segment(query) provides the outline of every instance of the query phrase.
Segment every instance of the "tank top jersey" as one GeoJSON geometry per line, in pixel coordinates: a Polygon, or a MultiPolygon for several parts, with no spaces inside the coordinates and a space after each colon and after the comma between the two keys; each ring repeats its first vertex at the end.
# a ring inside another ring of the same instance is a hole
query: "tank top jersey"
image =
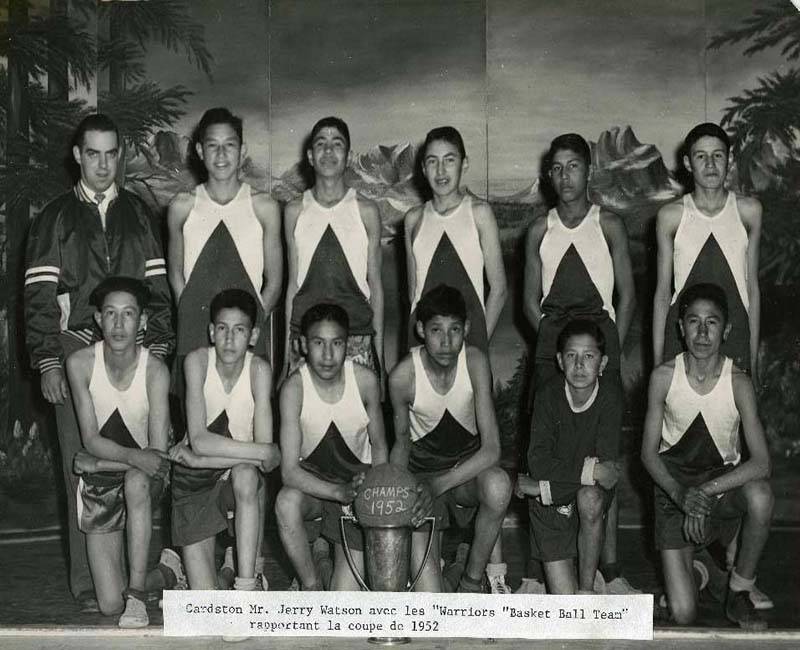
{"type": "Polygon", "coordinates": [[[344,360],[343,375],[345,384],[342,396],[336,403],[331,404],[321,398],[314,384],[307,363],[298,368],[302,380],[303,398],[300,420],[302,439],[300,454],[300,466],[324,480],[339,483],[349,482],[356,473],[367,470],[371,462],[371,446],[368,434],[369,417],[363,404],[355,376],[354,365],[351,360],[344,360]]]}
{"type": "Polygon", "coordinates": [[[733,388],[732,359],[725,358],[719,378],[713,389],[707,395],[700,395],[689,384],[685,362],[685,353],[680,353],[675,359],[675,366],[671,383],[665,400],[661,439],[659,453],[673,477],[685,486],[696,486],[728,471],[741,461],[739,430],[740,417],[735,402],[733,388]]]}
{"type": "Polygon", "coordinates": [[[682,343],[677,332],[679,298],[684,289],[700,282],[709,282],[719,285],[726,293],[729,310],[729,321],[732,325],[731,332],[721,347],[721,352],[732,358],[738,367],[748,372],[750,368],[749,299],[747,291],[747,256],[748,234],[742,222],[734,192],[728,192],[728,197],[721,211],[710,218],[699,210],[690,194],[684,195],[681,220],[674,237],[673,254],[674,290],[666,326],[664,349],[664,360],[671,359],[682,350],[682,343]]]}
{"type": "Polygon", "coordinates": [[[473,389],[467,365],[466,347],[462,347],[457,360],[456,375],[449,391],[443,395],[437,392],[432,385],[424,368],[421,356],[422,346],[411,349],[415,380],[414,400],[409,409],[411,448],[408,468],[413,472],[438,472],[450,469],[471,456],[481,447],[476,421],[473,389]]]}
{"type": "Polygon", "coordinates": [[[488,352],[488,340],[485,321],[484,258],[477,227],[474,220],[471,196],[466,195],[451,214],[443,215],[436,211],[431,201],[426,202],[418,231],[412,245],[416,271],[415,288],[411,309],[410,326],[412,330],[409,340],[413,341],[413,330],[416,322],[415,309],[422,295],[442,283],[457,288],[464,297],[471,326],[466,342],[488,352]]]}
{"type": "Polygon", "coordinates": [[[105,366],[103,341],[94,344],[94,361],[89,390],[100,436],[113,441],[126,448],[143,449],[149,445],[149,402],[147,394],[146,377],[149,354],[146,348],[140,347],[136,369],[131,383],[127,389],[119,390],[110,383],[105,366]]]}
{"type": "Polygon", "coordinates": [[[348,313],[351,335],[373,335],[372,323],[373,313],[369,302],[370,291],[367,279],[368,249],[368,234],[361,218],[356,190],[350,188],[342,199],[334,206],[326,207],[318,203],[310,189],[303,192],[302,209],[295,225],[294,235],[297,251],[297,275],[295,279],[298,290],[294,298],[290,328],[293,335],[298,337],[300,330],[300,320],[307,309],[321,301],[341,305],[348,313]]]}
{"type": "MultiPolygon", "coordinates": [[[[236,196],[226,204],[219,204],[208,195],[204,183],[195,188],[195,201],[183,228],[183,245],[184,249],[183,272],[186,283],[178,305],[178,355],[183,356],[194,349],[208,345],[209,306],[215,295],[224,289],[239,288],[252,294],[256,299],[259,311],[258,322],[264,320],[260,292],[262,287],[264,270],[263,229],[253,210],[250,184],[243,182],[236,196]]],[[[254,350],[261,355],[265,352],[266,328],[262,328],[262,334],[254,350]]]]}

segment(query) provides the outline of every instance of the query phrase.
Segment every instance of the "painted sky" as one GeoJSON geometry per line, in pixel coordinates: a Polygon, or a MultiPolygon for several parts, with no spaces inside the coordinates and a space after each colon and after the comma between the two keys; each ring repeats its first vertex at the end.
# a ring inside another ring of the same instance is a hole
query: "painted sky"
{"type": "Polygon", "coordinates": [[[329,114],[340,115],[351,127],[354,151],[364,151],[378,144],[421,141],[429,128],[449,123],[462,130],[471,163],[466,183],[486,182],[485,132],[485,6],[483,0],[460,0],[455,2],[348,0],[273,0],[271,7],[271,78],[273,139],[273,174],[279,174],[298,160],[302,142],[317,119],[329,114]]]}
{"type": "Polygon", "coordinates": [[[489,4],[488,35],[490,178],[500,180],[533,177],[538,173],[539,159],[553,137],[567,131],[575,131],[594,141],[609,126],[631,124],[640,141],[657,144],[671,166],[674,148],[688,126],[704,118],[705,108],[703,61],[704,5],[696,0],[637,0],[574,1],[529,3],[524,0],[494,0],[489,4]]]}

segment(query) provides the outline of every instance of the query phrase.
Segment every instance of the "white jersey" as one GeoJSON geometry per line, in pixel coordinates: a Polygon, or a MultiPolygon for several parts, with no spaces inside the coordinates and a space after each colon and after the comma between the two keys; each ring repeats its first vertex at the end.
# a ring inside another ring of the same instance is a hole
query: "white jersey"
{"type": "MultiPolygon", "coordinates": [[[[254,438],[253,422],[255,406],[251,384],[251,367],[253,355],[250,351],[246,352],[244,363],[240,374],[230,393],[226,392],[222,381],[216,368],[216,352],[213,346],[208,348],[208,361],[206,375],[203,387],[203,391],[206,409],[206,426],[211,428],[223,416],[227,422],[227,429],[232,439],[244,442],[252,442],[254,438]]],[[[223,431],[214,431],[219,434],[223,431]]]]}

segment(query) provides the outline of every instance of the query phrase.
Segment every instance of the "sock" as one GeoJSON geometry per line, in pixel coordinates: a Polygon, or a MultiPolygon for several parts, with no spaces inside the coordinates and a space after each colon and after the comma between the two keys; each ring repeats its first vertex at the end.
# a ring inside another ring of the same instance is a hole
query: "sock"
{"type": "Polygon", "coordinates": [[[255,575],[262,574],[264,573],[265,560],[264,556],[258,556],[255,561],[255,569],[254,571],[255,575]]]}
{"type": "Polygon", "coordinates": [[[256,578],[245,578],[237,576],[234,582],[234,590],[251,591],[255,590],[256,578]]]}
{"type": "Polygon", "coordinates": [[[464,587],[466,591],[471,592],[482,591],[482,579],[474,579],[467,575],[466,571],[462,575],[460,579],[460,586],[464,587]]]}
{"type": "Polygon", "coordinates": [[[491,578],[497,576],[505,576],[507,573],[507,563],[488,563],[485,570],[487,576],[491,578]]]}
{"type": "Polygon", "coordinates": [[[752,579],[745,579],[738,574],[735,567],[731,571],[729,587],[732,591],[752,591],[756,581],[755,575],[752,579]]]}
{"type": "Polygon", "coordinates": [[[602,564],[598,567],[606,583],[610,582],[615,579],[621,575],[621,571],[617,562],[612,562],[614,563],[602,564]]]}
{"type": "Polygon", "coordinates": [[[173,589],[177,583],[177,577],[172,570],[172,569],[165,565],[159,563],[156,568],[161,574],[163,579],[164,587],[162,588],[169,590],[173,589]]]}
{"type": "Polygon", "coordinates": [[[129,587],[123,591],[123,596],[124,598],[130,595],[143,602],[147,601],[146,600],[146,593],[143,591],[129,587]]]}

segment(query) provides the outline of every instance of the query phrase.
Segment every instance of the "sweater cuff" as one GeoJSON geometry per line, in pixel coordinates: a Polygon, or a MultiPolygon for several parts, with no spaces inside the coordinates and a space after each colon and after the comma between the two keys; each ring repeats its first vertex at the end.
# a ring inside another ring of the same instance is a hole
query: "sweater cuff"
{"type": "Polygon", "coordinates": [[[596,484],[596,482],[593,475],[595,466],[599,459],[595,457],[585,457],[580,479],[581,485],[588,486],[592,486],[596,484]]]}
{"type": "Polygon", "coordinates": [[[39,371],[42,375],[51,370],[56,370],[54,369],[62,370],[62,365],[58,357],[45,357],[39,361],[38,366],[39,371]]]}
{"type": "Polygon", "coordinates": [[[543,505],[548,506],[553,504],[552,496],[550,486],[550,482],[546,480],[539,480],[540,494],[540,499],[543,505]]]}

